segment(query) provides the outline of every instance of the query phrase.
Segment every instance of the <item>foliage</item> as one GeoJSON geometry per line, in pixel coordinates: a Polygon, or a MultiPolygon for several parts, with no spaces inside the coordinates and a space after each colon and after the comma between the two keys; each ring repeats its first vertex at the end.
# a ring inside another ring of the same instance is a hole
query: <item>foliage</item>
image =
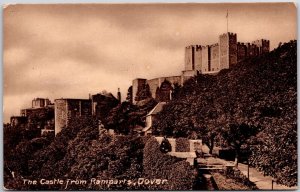
{"type": "Polygon", "coordinates": [[[218,75],[213,76],[200,74],[186,81],[183,86],[177,93],[175,98],[167,104],[157,116],[156,122],[154,122],[153,133],[157,135],[180,137],[189,137],[194,131],[211,149],[217,138],[221,138],[218,130],[230,130],[232,125],[236,127],[240,127],[244,125],[259,128],[256,140],[253,138],[249,139],[251,146],[252,154],[250,160],[253,165],[265,171],[265,173],[277,178],[279,183],[291,186],[297,184],[297,138],[295,128],[297,124],[297,45],[296,41],[291,41],[286,43],[269,53],[255,58],[245,60],[227,69],[220,71],[218,75]],[[287,138],[293,138],[293,141],[287,138]]]}
{"type": "Polygon", "coordinates": [[[159,144],[154,137],[151,137],[145,145],[144,152],[143,160],[144,176],[146,178],[156,178],[167,179],[167,184],[163,185],[152,185],[148,186],[148,190],[191,190],[192,188],[193,182],[195,178],[193,173],[193,169],[191,167],[187,162],[171,156],[167,154],[162,153],[159,148],[159,144]]]}
{"type": "Polygon", "coordinates": [[[135,97],[135,101],[139,101],[147,99],[152,98],[152,97],[149,85],[147,83],[143,86],[145,87],[140,88],[142,89],[138,91],[135,97]]]}
{"type": "Polygon", "coordinates": [[[238,169],[234,169],[231,173],[232,174],[225,174],[222,172],[212,172],[212,175],[217,185],[219,190],[243,190],[241,191],[248,190],[258,190],[258,189],[255,184],[248,180],[238,169]]]}
{"type": "MultiPolygon", "coordinates": [[[[9,162],[9,167],[21,177],[38,180],[42,178],[47,179],[59,178],[64,180],[69,179],[79,179],[88,181],[92,178],[111,179],[134,179],[142,177],[143,171],[143,154],[144,142],[148,138],[128,136],[112,136],[104,134],[99,136],[99,132],[96,119],[83,119],[79,118],[61,131],[50,145],[46,146],[41,146],[42,142],[38,139],[29,141],[29,144],[23,143],[18,146],[17,162],[21,162],[20,167],[26,170],[26,176],[24,171],[17,168],[16,163],[9,162]]],[[[5,186],[11,189],[36,190],[65,190],[65,185],[25,185],[17,178],[8,178],[5,182],[5,186]]],[[[80,190],[84,189],[97,190],[111,190],[124,189],[122,190],[142,189],[142,186],[132,186],[125,183],[121,184],[113,185],[77,185],[71,184],[67,186],[67,190],[80,190]]]]}
{"type": "Polygon", "coordinates": [[[123,102],[116,107],[112,109],[108,115],[108,116],[104,122],[105,127],[108,129],[113,129],[118,133],[124,134],[128,134],[131,133],[136,126],[140,126],[144,127],[145,125],[145,118],[146,114],[158,103],[153,99],[145,99],[147,100],[143,100],[139,101],[137,105],[133,105],[129,102],[123,102]]]}
{"type": "Polygon", "coordinates": [[[93,101],[96,102],[95,111],[95,116],[102,122],[104,122],[107,117],[108,117],[109,111],[115,107],[119,104],[119,100],[115,98],[112,94],[105,91],[101,91],[103,92],[92,96],[93,101]]]}
{"type": "Polygon", "coordinates": [[[223,129],[221,133],[223,137],[228,143],[235,151],[236,155],[236,163],[238,163],[238,158],[240,154],[242,145],[248,144],[247,143],[247,141],[253,136],[257,134],[258,128],[253,126],[250,126],[244,123],[240,124],[242,125],[230,124],[228,128],[223,129]]]}
{"type": "Polygon", "coordinates": [[[202,143],[203,143],[207,145],[209,149],[209,153],[212,154],[213,149],[215,145],[215,138],[218,136],[219,132],[218,128],[214,128],[206,126],[199,129],[199,131],[202,139],[202,143]]]}
{"type": "Polygon", "coordinates": [[[186,138],[184,138],[180,137],[182,138],[177,138],[176,141],[176,150],[174,151],[179,152],[189,152],[190,150],[190,144],[188,139],[186,138]]]}
{"type": "Polygon", "coordinates": [[[127,102],[132,102],[132,96],[133,98],[132,93],[133,95],[132,91],[132,87],[131,85],[128,89],[126,99],[127,102]]]}

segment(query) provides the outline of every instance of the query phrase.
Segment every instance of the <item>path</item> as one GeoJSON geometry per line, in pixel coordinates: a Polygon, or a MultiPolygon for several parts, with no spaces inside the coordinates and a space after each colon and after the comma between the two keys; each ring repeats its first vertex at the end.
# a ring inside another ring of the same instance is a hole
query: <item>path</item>
{"type": "MultiPolygon", "coordinates": [[[[252,167],[250,167],[249,170],[249,180],[256,184],[257,187],[261,190],[272,190],[272,179],[274,179],[270,176],[264,176],[263,173],[260,172],[256,169],[252,167]]],[[[297,187],[288,187],[283,185],[277,184],[274,181],[273,183],[273,190],[297,190],[297,187]]],[[[238,164],[238,168],[247,178],[248,174],[247,174],[248,169],[247,165],[242,163],[240,163],[238,164]]],[[[223,162],[224,165],[229,164],[233,164],[234,162],[221,159],[217,158],[219,162],[223,162]]],[[[209,148],[205,145],[203,145],[202,150],[204,153],[208,153],[209,148]]]]}
{"type": "MultiPolygon", "coordinates": [[[[250,170],[249,173],[250,181],[251,181],[256,184],[257,187],[262,190],[272,190],[272,179],[274,179],[270,176],[264,176],[263,173],[262,173],[258,171],[254,168],[250,167],[249,170],[250,170]]],[[[273,190],[297,190],[297,187],[288,187],[283,185],[277,184],[274,181],[273,186],[273,190]]],[[[247,170],[248,166],[246,164],[240,163],[238,164],[238,168],[247,178],[247,170]]]]}

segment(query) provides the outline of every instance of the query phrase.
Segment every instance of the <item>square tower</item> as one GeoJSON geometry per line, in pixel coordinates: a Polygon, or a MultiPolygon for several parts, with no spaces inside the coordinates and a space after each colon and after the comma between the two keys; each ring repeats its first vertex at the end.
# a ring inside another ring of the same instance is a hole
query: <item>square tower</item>
{"type": "Polygon", "coordinates": [[[143,89],[144,89],[145,85],[146,86],[147,81],[146,79],[136,78],[138,79],[134,79],[132,83],[132,103],[135,104],[137,103],[136,99],[137,93],[143,89]]]}
{"type": "Polygon", "coordinates": [[[195,61],[194,46],[190,45],[191,46],[187,46],[185,49],[185,71],[194,70],[195,61]]]}
{"type": "Polygon", "coordinates": [[[210,55],[210,46],[208,45],[204,46],[202,48],[202,67],[200,71],[200,72],[204,74],[208,72],[209,72],[210,66],[210,60],[211,62],[210,55]]]}
{"type": "Polygon", "coordinates": [[[63,99],[56,99],[55,102],[54,106],[55,106],[54,112],[55,116],[55,135],[61,131],[64,127],[68,126],[70,122],[74,120],[77,117],[88,117],[92,116],[92,103],[90,99],[65,99],[61,98],[63,99]]]}
{"type": "Polygon", "coordinates": [[[254,41],[251,43],[255,45],[258,47],[258,54],[261,55],[269,52],[270,50],[270,44],[269,40],[261,39],[254,41]]]}
{"type": "Polygon", "coordinates": [[[201,71],[202,67],[202,46],[200,45],[195,45],[194,48],[194,56],[195,54],[194,58],[195,56],[194,70],[199,71],[201,71]]]}
{"type": "Polygon", "coordinates": [[[219,54],[220,60],[219,58],[220,64],[220,70],[223,69],[227,69],[232,65],[236,64],[237,62],[237,35],[234,33],[233,33],[227,32],[229,33],[225,33],[219,36],[219,54]]]}
{"type": "Polygon", "coordinates": [[[201,70],[202,64],[202,56],[201,49],[202,51],[201,45],[190,45],[185,48],[185,71],[200,70],[201,70]]]}
{"type": "Polygon", "coordinates": [[[247,46],[243,43],[238,42],[237,45],[237,61],[239,62],[243,60],[247,57],[247,46]]]}
{"type": "Polygon", "coordinates": [[[210,46],[210,60],[209,71],[211,72],[215,72],[219,71],[220,67],[219,66],[220,61],[219,63],[219,44],[217,43],[210,46]]]}

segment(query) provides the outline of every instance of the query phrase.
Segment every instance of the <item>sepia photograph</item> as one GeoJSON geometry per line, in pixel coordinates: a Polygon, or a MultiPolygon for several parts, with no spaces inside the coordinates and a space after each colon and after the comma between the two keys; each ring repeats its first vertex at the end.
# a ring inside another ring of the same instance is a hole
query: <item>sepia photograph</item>
{"type": "Polygon", "coordinates": [[[264,190],[298,190],[297,115],[297,7],[295,3],[284,2],[250,3],[126,3],[12,4],[2,5],[3,15],[3,138],[3,189],[29,191],[86,190],[175,190],[194,190],[198,191],[217,190],[227,191],[264,190]]]}

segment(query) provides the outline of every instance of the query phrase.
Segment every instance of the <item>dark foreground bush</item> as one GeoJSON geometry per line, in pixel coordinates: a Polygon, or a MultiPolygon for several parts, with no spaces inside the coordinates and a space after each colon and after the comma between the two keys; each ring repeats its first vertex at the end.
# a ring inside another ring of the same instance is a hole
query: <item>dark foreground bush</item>
{"type": "Polygon", "coordinates": [[[194,171],[192,167],[185,161],[161,152],[159,147],[160,146],[156,139],[152,136],[145,145],[143,159],[144,177],[151,179],[155,178],[166,179],[168,183],[161,185],[149,185],[147,189],[154,190],[191,190],[195,177],[194,171]]]}

